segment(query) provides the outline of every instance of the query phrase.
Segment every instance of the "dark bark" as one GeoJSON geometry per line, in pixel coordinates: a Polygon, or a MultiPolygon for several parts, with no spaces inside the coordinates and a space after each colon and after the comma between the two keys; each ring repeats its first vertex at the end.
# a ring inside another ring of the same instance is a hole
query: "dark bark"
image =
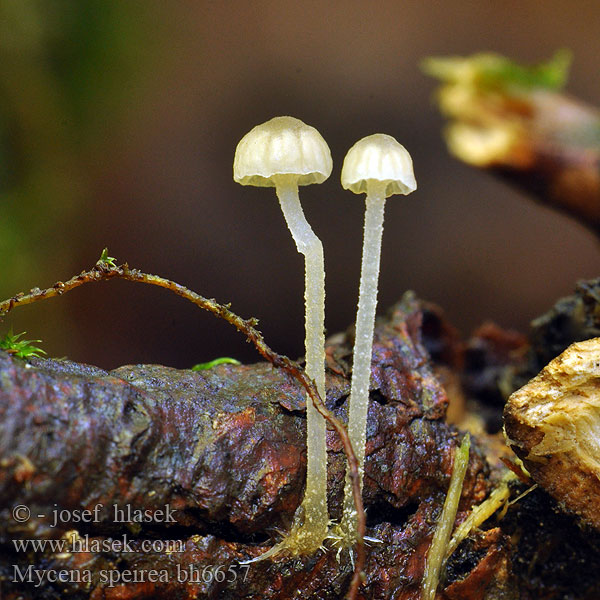
{"type": "MultiPolygon", "coordinates": [[[[3,551],[0,566],[5,594],[56,598],[68,592],[82,598],[243,598],[343,597],[353,570],[346,550],[338,561],[333,550],[300,559],[257,562],[244,569],[236,562],[263,554],[278,529],[285,529],[301,500],[304,481],[304,392],[286,374],[265,364],[242,366],[223,365],[204,372],[180,371],[160,366],[123,367],[110,373],[65,361],[36,360],[30,365],[0,353],[0,532],[3,551]],[[58,538],[74,528],[84,543],[78,549],[95,550],[92,540],[127,539],[132,551],[82,552],[59,554],[17,551],[12,540],[58,538]],[[92,583],[14,584],[14,565],[50,570],[65,569],[91,573],[92,583]],[[52,509],[91,510],[102,504],[98,522],[52,524],[52,509]],[[126,525],[112,522],[113,506],[150,511],[156,516],[151,521],[126,525]],[[151,568],[167,582],[127,582],[111,588],[106,580],[113,569],[131,577],[148,577],[151,568]],[[177,552],[141,552],[141,543],[151,539],[181,541],[177,552]],[[230,582],[202,582],[202,571],[207,567],[231,567],[230,582]],[[27,505],[34,517],[26,524],[17,524],[10,513],[17,504],[27,505]],[[191,586],[181,580],[193,565],[200,582],[191,586]],[[174,512],[174,523],[160,522],[166,505],[174,512]]],[[[369,520],[368,534],[385,542],[368,548],[364,598],[418,598],[424,559],[450,477],[453,451],[460,436],[444,422],[446,395],[434,376],[419,335],[422,318],[419,303],[409,294],[376,329],[364,494],[369,520]]],[[[345,416],[352,342],[347,335],[328,347],[328,407],[345,416]]],[[[345,459],[338,438],[329,431],[331,514],[340,517],[345,459]]],[[[473,451],[461,503],[461,515],[487,493],[486,468],[480,453],[473,451]]]]}

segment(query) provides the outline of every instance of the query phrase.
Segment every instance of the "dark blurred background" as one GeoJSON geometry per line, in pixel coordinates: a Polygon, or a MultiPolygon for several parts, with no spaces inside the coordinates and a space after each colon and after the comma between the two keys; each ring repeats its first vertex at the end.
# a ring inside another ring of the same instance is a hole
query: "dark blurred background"
{"type": "MultiPolygon", "coordinates": [[[[409,288],[442,306],[464,335],[486,318],[522,330],[558,297],[571,293],[575,280],[599,275],[599,249],[591,234],[578,225],[539,206],[503,184],[462,165],[447,154],[441,136],[442,120],[431,103],[436,83],[422,74],[418,65],[427,56],[497,51],[524,63],[544,62],[560,47],[572,50],[574,58],[568,91],[592,103],[599,103],[600,3],[592,1],[547,0],[543,2],[450,0],[446,2],[399,1],[357,2],[126,0],[0,0],[0,297],[51,284],[92,266],[105,245],[117,260],[178,281],[207,296],[230,302],[238,314],[258,317],[267,340],[275,350],[295,357],[303,353],[303,263],[285,226],[273,189],[243,188],[232,181],[232,158],[237,141],[252,127],[276,115],[293,115],[318,128],[331,147],[335,170],[327,183],[301,188],[301,199],[313,228],[323,240],[327,273],[327,327],[330,334],[343,329],[354,320],[358,286],[364,201],[340,188],[339,173],[345,152],[359,138],[378,131],[393,135],[412,152],[419,189],[412,196],[391,198],[387,205],[378,306],[382,312],[409,288]]],[[[224,354],[253,362],[259,356],[232,327],[161,289],[118,281],[90,285],[53,300],[15,310],[0,327],[1,336],[11,327],[43,341],[47,353],[112,368],[122,363],[155,362],[183,368],[224,354]]]]}

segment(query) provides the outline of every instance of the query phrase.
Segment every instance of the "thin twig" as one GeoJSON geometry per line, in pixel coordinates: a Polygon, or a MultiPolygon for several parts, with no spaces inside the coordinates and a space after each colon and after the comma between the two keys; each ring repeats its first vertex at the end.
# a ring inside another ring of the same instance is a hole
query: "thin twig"
{"type": "Polygon", "coordinates": [[[13,308],[60,295],[84,284],[88,283],[116,278],[158,286],[169,290],[232,324],[252,342],[260,354],[275,366],[284,369],[302,385],[319,413],[328,421],[340,438],[347,458],[349,474],[352,484],[353,496],[358,518],[358,537],[354,572],[346,600],[354,600],[364,579],[365,551],[363,538],[365,534],[366,522],[359,482],[358,463],[350,442],[346,428],[326,407],[318,392],[314,383],[297,363],[285,356],[277,354],[265,342],[261,332],[256,329],[258,321],[254,318],[244,319],[232,312],[229,305],[221,305],[214,299],[208,299],[171,280],[130,268],[127,264],[116,266],[109,260],[100,259],[91,270],[83,272],[65,282],[59,281],[51,287],[43,290],[35,288],[26,293],[20,293],[0,303],[0,322],[13,308]]]}

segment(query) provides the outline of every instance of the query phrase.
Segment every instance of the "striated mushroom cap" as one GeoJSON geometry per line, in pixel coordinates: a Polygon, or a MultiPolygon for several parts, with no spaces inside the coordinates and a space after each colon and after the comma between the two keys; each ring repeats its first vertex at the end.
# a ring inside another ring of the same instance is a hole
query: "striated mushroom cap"
{"type": "Polygon", "coordinates": [[[341,176],[342,187],[356,193],[366,193],[368,184],[373,183],[385,184],[384,193],[386,197],[396,194],[408,195],[417,188],[411,156],[405,148],[393,137],[385,134],[374,134],[361,139],[350,148],[344,160],[341,176]]]}
{"type": "Polygon", "coordinates": [[[586,521],[600,530],[600,337],[573,344],[551,362],[531,381],[511,395],[504,409],[504,428],[508,443],[522,460],[534,479],[565,507],[583,517],[586,521]]]}
{"type": "Polygon", "coordinates": [[[254,128],[244,136],[237,146],[234,159],[234,180],[243,185],[252,185],[262,187],[275,187],[278,176],[286,175],[295,176],[297,185],[308,185],[314,183],[321,183],[328,178],[332,170],[332,160],[329,147],[318,131],[300,120],[289,116],[283,116],[274,118],[254,128]]]}

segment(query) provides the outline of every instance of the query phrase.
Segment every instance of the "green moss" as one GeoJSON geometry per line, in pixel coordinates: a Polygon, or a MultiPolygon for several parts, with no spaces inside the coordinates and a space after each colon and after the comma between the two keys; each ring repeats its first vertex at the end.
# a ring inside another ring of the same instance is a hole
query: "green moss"
{"type": "Polygon", "coordinates": [[[23,340],[19,339],[27,332],[23,332],[18,334],[13,334],[12,329],[0,340],[0,349],[4,350],[11,354],[24,359],[34,357],[39,357],[40,353],[45,354],[43,350],[32,344],[41,342],[41,340],[23,340]]]}
{"type": "Polygon", "coordinates": [[[198,371],[211,369],[211,368],[222,364],[226,364],[241,365],[240,361],[233,358],[227,357],[220,357],[208,362],[196,364],[190,369],[193,371],[198,371]]]}

